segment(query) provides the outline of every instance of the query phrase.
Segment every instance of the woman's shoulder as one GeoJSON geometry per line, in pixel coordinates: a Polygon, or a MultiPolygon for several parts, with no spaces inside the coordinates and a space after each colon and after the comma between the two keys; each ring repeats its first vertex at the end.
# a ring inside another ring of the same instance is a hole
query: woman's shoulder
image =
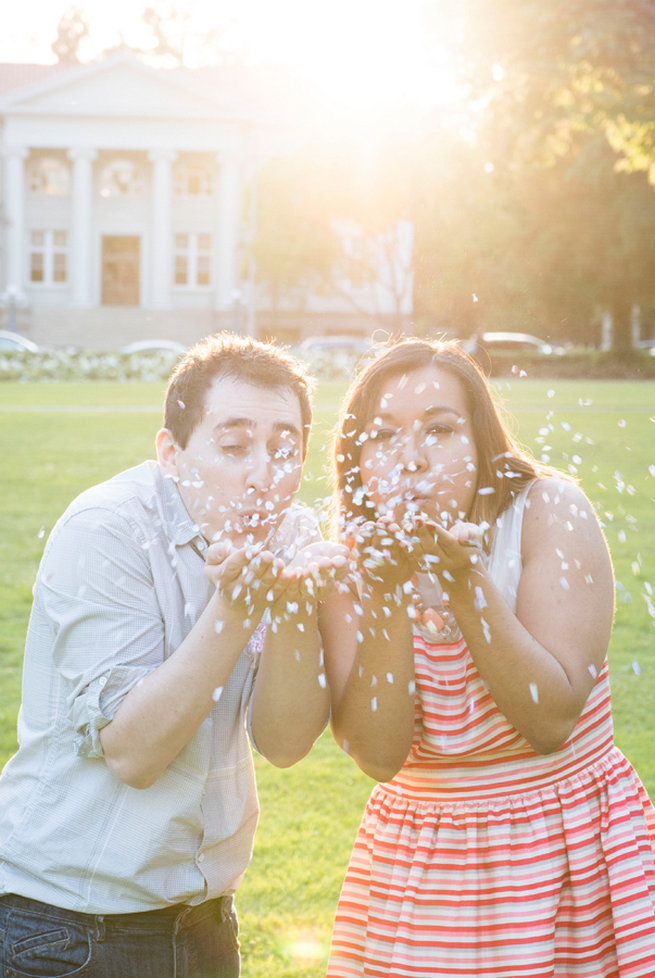
{"type": "Polygon", "coordinates": [[[583,541],[587,544],[594,540],[599,544],[604,540],[601,528],[593,505],[583,490],[577,483],[562,476],[554,475],[536,479],[530,486],[527,493],[523,525],[522,551],[525,558],[534,547],[542,547],[545,542],[552,544],[557,542],[578,545],[583,541]]]}
{"type": "Polygon", "coordinates": [[[533,516],[539,516],[544,514],[567,513],[572,517],[577,516],[581,511],[593,513],[593,506],[589,499],[578,483],[561,475],[549,475],[533,480],[527,488],[525,507],[533,516]]]}

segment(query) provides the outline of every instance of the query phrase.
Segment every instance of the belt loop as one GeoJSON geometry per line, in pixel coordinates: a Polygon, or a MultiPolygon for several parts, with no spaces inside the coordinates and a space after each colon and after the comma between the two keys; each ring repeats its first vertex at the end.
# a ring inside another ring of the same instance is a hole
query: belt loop
{"type": "Polygon", "coordinates": [[[175,939],[178,935],[181,927],[184,921],[188,917],[191,908],[187,907],[179,912],[174,920],[173,929],[173,933],[175,939]]]}
{"type": "Polygon", "coordinates": [[[96,929],[96,939],[98,943],[104,942],[105,938],[106,929],[105,928],[105,920],[104,915],[96,915],[95,919],[96,929]]]}

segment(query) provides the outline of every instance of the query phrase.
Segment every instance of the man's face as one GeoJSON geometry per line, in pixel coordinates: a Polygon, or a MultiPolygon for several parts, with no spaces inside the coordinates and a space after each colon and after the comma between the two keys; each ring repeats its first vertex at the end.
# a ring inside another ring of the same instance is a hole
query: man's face
{"type": "Polygon", "coordinates": [[[303,456],[302,417],[298,396],[289,389],[262,388],[232,377],[218,377],[206,392],[203,417],[191,435],[184,450],[175,444],[166,428],[158,434],[158,454],[164,473],[175,478],[183,501],[190,515],[208,541],[228,539],[236,546],[266,541],[276,529],[292,501],[300,483],[303,456]]]}

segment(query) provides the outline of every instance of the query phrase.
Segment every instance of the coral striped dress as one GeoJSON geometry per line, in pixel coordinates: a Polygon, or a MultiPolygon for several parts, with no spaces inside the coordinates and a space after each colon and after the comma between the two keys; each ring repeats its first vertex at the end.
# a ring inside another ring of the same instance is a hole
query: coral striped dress
{"type": "MultiPolygon", "coordinates": [[[[447,645],[430,643],[417,631],[415,635],[417,719],[414,743],[404,767],[392,781],[375,786],[360,826],[336,914],[327,978],[429,978],[553,978],[646,978],[655,974],[655,811],[634,769],[614,745],[606,662],[571,737],[559,751],[549,756],[538,755],[497,709],[474,665],[463,639],[447,645]]],[[[520,569],[520,537],[526,490],[499,520],[489,566],[510,604],[514,601],[520,569]]]]}

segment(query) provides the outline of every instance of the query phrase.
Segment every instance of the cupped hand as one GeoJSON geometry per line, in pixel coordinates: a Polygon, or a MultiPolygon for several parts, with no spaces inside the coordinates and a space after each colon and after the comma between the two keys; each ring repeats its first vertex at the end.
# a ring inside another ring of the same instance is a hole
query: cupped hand
{"type": "Polygon", "coordinates": [[[435,544],[431,552],[433,558],[428,558],[429,569],[437,574],[444,585],[455,583],[469,574],[472,569],[482,569],[484,565],[484,557],[482,546],[484,535],[484,527],[469,522],[457,522],[447,529],[438,524],[431,524],[435,544]]]}
{"type": "Polygon", "coordinates": [[[309,602],[324,601],[339,582],[344,579],[348,571],[349,549],[343,545],[319,540],[300,549],[293,558],[280,572],[279,584],[281,593],[288,601],[304,599],[309,602]]]}
{"type": "Polygon", "coordinates": [[[245,617],[250,617],[255,613],[263,613],[264,607],[276,599],[284,588],[280,578],[285,564],[271,552],[255,545],[236,549],[227,542],[222,541],[209,546],[207,553],[204,570],[207,578],[215,587],[218,593],[233,606],[240,608],[245,617]]]}
{"type": "Polygon", "coordinates": [[[399,524],[392,519],[383,517],[375,521],[358,524],[347,531],[346,538],[350,552],[350,575],[352,579],[366,582],[391,593],[398,585],[403,585],[418,571],[425,568],[426,562],[430,561],[435,545],[435,537],[429,522],[419,518],[399,524]]]}

